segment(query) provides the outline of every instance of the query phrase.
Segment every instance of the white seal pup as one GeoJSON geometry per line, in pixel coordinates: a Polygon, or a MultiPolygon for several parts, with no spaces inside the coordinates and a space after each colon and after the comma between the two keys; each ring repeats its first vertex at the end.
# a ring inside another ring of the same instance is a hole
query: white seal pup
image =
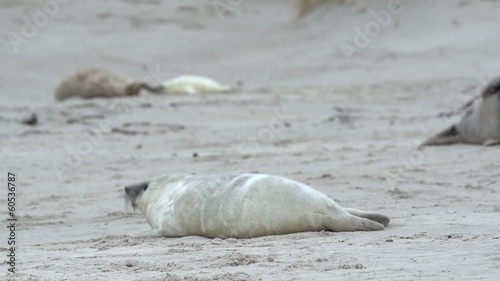
{"type": "Polygon", "coordinates": [[[77,97],[85,99],[100,97],[112,98],[113,97],[134,96],[138,95],[141,89],[156,93],[160,89],[157,87],[152,87],[145,83],[138,81],[129,80],[118,76],[106,70],[97,68],[91,68],[89,69],[83,69],[71,74],[61,82],[56,89],[55,94],[56,100],[60,101],[72,97],[77,97]]]}
{"type": "Polygon", "coordinates": [[[166,94],[195,94],[204,93],[223,92],[227,92],[235,90],[231,86],[224,85],[212,79],[206,77],[191,75],[183,75],[170,80],[162,82],[160,87],[159,92],[166,94]]]}
{"type": "Polygon", "coordinates": [[[466,104],[467,111],[458,123],[437,134],[423,143],[421,146],[432,145],[441,145],[461,143],[489,145],[495,145],[500,144],[500,77],[498,77],[490,82],[481,93],[479,98],[466,104]]]}
{"type": "Polygon", "coordinates": [[[151,179],[150,181],[125,187],[125,193],[133,208],[138,208],[145,216],[152,229],[135,237],[161,237],[204,236],[210,238],[245,238],[310,231],[368,231],[383,230],[389,223],[389,217],[376,213],[341,207],[331,198],[307,185],[282,177],[260,174],[243,174],[238,176],[192,175],[163,175],[151,179]]]}

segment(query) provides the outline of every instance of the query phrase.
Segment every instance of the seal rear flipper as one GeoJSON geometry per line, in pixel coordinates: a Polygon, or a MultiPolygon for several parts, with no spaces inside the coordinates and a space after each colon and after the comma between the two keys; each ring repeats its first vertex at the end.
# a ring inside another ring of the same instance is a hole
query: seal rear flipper
{"type": "Polygon", "coordinates": [[[463,143],[463,141],[456,127],[456,125],[454,125],[437,134],[420,145],[419,147],[435,145],[445,145],[452,144],[463,143]]]}
{"type": "Polygon", "coordinates": [[[391,220],[386,216],[378,213],[366,211],[350,208],[345,208],[343,209],[352,215],[374,221],[384,225],[386,228],[391,220]]]}
{"type": "Polygon", "coordinates": [[[323,219],[323,225],[327,230],[335,232],[350,231],[378,231],[386,229],[383,224],[367,219],[349,214],[342,215],[336,214],[332,216],[328,216],[323,219]]]}

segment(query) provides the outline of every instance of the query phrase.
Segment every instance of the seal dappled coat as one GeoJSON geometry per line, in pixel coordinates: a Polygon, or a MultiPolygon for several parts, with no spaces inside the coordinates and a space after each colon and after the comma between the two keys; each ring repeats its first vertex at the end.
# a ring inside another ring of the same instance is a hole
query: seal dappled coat
{"type": "Polygon", "coordinates": [[[160,237],[203,236],[211,238],[245,238],[310,231],[367,231],[382,230],[390,223],[387,216],[376,213],[341,207],[331,198],[307,185],[282,177],[262,174],[222,175],[165,175],[150,179],[150,181],[125,187],[125,193],[132,206],[139,209],[145,216],[153,230],[135,236],[150,237],[160,237]]]}
{"type": "Polygon", "coordinates": [[[161,90],[157,87],[153,87],[144,82],[131,80],[123,78],[103,69],[97,68],[91,68],[87,69],[83,69],[71,74],[62,81],[60,83],[56,89],[55,94],[56,100],[61,101],[71,97],[77,97],[87,99],[101,97],[111,98],[113,97],[134,96],[138,95],[141,89],[142,89],[155,93],[161,90]]]}
{"type": "Polygon", "coordinates": [[[465,107],[467,110],[458,123],[442,131],[424,142],[421,146],[432,145],[442,145],[462,143],[489,145],[495,145],[500,144],[500,77],[497,77],[486,86],[481,93],[479,99],[469,102],[465,107]]]}

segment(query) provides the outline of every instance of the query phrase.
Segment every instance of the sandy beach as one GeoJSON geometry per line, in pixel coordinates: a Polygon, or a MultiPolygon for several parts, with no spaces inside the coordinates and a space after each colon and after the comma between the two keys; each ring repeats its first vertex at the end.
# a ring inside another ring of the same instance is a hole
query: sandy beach
{"type": "Polygon", "coordinates": [[[500,150],[497,146],[457,145],[417,149],[418,144],[457,121],[461,116],[439,117],[440,113],[454,111],[480,91],[492,78],[500,75],[500,38],[498,34],[500,1],[390,1],[329,1],[300,17],[294,1],[282,0],[195,1],[133,0],[86,1],[80,0],[27,1],[5,0],[0,3],[1,33],[5,37],[0,47],[0,169],[6,187],[8,172],[16,177],[15,274],[10,273],[7,187],[0,198],[3,227],[0,232],[1,280],[493,280],[500,280],[500,150]],[[128,235],[150,229],[142,214],[127,207],[122,187],[163,173],[234,174],[250,172],[279,175],[309,184],[336,200],[340,205],[388,214],[392,223],[382,232],[311,232],[246,239],[168,238],[134,238],[128,235]],[[155,84],[185,74],[207,76],[227,85],[241,85],[240,92],[193,95],[142,95],[128,98],[55,101],[54,90],[60,81],[75,70],[87,67],[102,67],[124,76],[155,84]],[[21,122],[34,113],[38,122],[34,127],[21,122]]]}

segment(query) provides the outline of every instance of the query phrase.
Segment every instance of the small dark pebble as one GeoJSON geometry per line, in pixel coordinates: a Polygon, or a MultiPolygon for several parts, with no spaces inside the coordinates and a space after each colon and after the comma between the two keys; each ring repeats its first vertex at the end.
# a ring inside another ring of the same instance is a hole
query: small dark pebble
{"type": "Polygon", "coordinates": [[[192,155],[193,158],[198,158],[199,156],[197,152],[194,152],[192,155]]]}
{"type": "Polygon", "coordinates": [[[386,240],[384,241],[386,242],[393,242],[393,239],[388,239],[386,240]]]}

